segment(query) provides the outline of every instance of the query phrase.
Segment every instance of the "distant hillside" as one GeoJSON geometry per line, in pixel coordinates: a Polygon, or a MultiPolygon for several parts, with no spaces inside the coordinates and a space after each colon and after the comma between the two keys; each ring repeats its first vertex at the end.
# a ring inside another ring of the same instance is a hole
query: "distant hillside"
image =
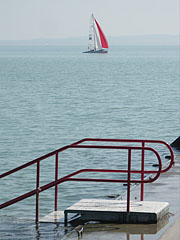
{"type": "Polygon", "coordinates": [[[113,37],[109,37],[109,41],[111,44],[112,45],[180,45],[180,36],[176,35],[139,35],[135,36],[131,35],[133,36],[129,36],[113,37]]]}
{"type": "MultiPolygon", "coordinates": [[[[130,36],[112,37],[107,37],[110,46],[117,45],[180,45],[180,36],[176,35],[139,35],[135,36],[134,35],[130,36]]],[[[82,46],[82,45],[86,46],[88,42],[88,37],[74,37],[72,38],[49,39],[42,39],[22,40],[14,40],[0,41],[0,46],[71,46],[78,46],[76,45],[82,46]]]]}

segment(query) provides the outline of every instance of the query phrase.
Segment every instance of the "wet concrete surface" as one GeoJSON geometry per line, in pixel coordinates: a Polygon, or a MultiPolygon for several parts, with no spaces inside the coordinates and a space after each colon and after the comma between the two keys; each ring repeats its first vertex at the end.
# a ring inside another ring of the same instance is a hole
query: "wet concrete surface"
{"type": "MultiPolygon", "coordinates": [[[[166,233],[168,229],[172,228],[176,221],[180,215],[180,152],[177,152],[175,159],[175,163],[171,169],[166,173],[161,174],[160,178],[156,182],[148,184],[145,184],[144,193],[144,200],[151,201],[169,202],[169,214],[156,224],[103,224],[90,222],[82,225],[77,226],[73,231],[66,235],[63,239],[67,239],[70,240],[74,239],[91,240],[110,240],[108,239],[117,240],[121,239],[124,240],[155,240],[160,239],[161,236],[166,233]]],[[[140,194],[140,185],[137,185],[131,193],[131,200],[137,199],[138,201],[140,194]]],[[[177,233],[172,240],[180,239],[177,233]]],[[[126,199],[126,195],[122,195],[120,199],[126,199]]],[[[178,223],[175,224],[178,226],[178,223]]]]}
{"type": "Polygon", "coordinates": [[[169,227],[167,231],[161,236],[160,240],[171,240],[169,239],[178,240],[180,239],[180,216],[175,222],[174,224],[173,222],[173,225],[169,227]]]}

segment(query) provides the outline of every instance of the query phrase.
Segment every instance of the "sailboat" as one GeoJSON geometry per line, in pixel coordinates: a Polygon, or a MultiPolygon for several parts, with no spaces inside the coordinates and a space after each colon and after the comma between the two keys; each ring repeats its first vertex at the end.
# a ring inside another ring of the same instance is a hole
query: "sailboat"
{"type": "Polygon", "coordinates": [[[109,48],[107,40],[104,33],[103,32],[99,24],[95,18],[93,14],[92,14],[90,19],[89,34],[89,38],[88,51],[82,52],[85,53],[107,53],[109,48]]]}

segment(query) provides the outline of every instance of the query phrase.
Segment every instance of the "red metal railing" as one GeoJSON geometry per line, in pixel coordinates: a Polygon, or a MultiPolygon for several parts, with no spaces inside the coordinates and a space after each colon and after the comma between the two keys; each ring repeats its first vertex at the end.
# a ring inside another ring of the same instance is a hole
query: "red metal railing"
{"type": "Polygon", "coordinates": [[[90,138],[86,138],[72,144],[63,147],[45,155],[32,161],[20,166],[5,173],[0,175],[0,178],[3,178],[14,173],[30,166],[37,163],[36,184],[36,189],[33,190],[8,201],[0,205],[0,209],[4,208],[11,205],[30,197],[36,194],[36,224],[39,219],[39,193],[44,191],[50,188],[55,187],[55,204],[54,209],[57,210],[58,198],[58,185],[64,182],[69,181],[85,181],[106,182],[110,182],[127,183],[127,212],[131,211],[130,210],[130,189],[131,183],[137,183],[141,184],[141,194],[140,198],[142,202],[144,198],[144,183],[149,183],[154,181],[163,173],[169,170],[173,164],[174,160],[174,156],[173,152],[171,148],[167,143],[163,141],[153,140],[138,140],[116,139],[106,139],[90,138]],[[123,170],[111,169],[81,169],[68,175],[58,179],[58,173],[59,153],[71,148],[88,148],[105,149],[128,150],[128,169],[123,170]],[[52,156],[55,156],[55,180],[45,185],[40,186],[40,162],[52,156]],[[127,173],[127,179],[108,179],[86,178],[74,178],[73,176],[77,175],[84,172],[98,172],[121,173],[127,173]],[[162,161],[158,151],[153,148],[144,146],[148,143],[155,144],[160,144],[166,146],[171,156],[171,159],[168,165],[162,170],[162,161]],[[153,153],[156,157],[158,161],[158,170],[144,170],[145,155],[145,151],[149,151],[153,153]],[[131,170],[132,155],[132,151],[141,151],[141,170],[131,170]],[[84,142],[105,142],[128,143],[140,143],[142,146],[126,146],[104,145],[97,145],[87,144],[83,145],[84,142]],[[130,174],[140,174],[142,179],[132,179],[130,174]],[[148,179],[144,179],[144,174],[153,174],[154,176],[148,179]]]}

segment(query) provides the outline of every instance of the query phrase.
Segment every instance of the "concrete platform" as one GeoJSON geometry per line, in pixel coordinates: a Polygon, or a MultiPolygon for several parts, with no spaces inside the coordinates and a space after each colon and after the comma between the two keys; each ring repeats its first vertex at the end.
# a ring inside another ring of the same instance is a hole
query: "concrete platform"
{"type": "Polygon", "coordinates": [[[74,213],[79,214],[81,218],[84,222],[91,221],[96,221],[112,223],[132,223],[151,224],[156,223],[164,217],[169,211],[169,203],[165,202],[141,201],[131,201],[130,206],[130,213],[126,212],[126,200],[115,200],[93,199],[83,199],[68,208],[64,211],[65,215],[65,225],[68,221],[68,213],[74,213]]]}

